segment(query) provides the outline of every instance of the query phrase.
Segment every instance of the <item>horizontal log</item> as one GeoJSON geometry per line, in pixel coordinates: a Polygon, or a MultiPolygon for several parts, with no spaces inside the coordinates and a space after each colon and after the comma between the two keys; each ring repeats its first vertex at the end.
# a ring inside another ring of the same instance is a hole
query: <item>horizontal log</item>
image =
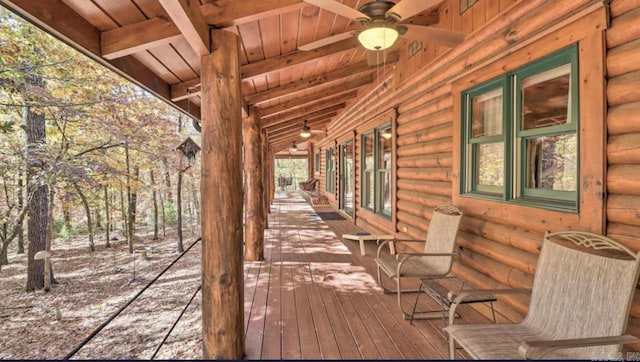
{"type": "MultiPolygon", "coordinates": [[[[607,148],[607,159],[610,164],[640,164],[640,133],[631,133],[627,134],[614,136],[609,137],[609,142],[607,148]]],[[[640,118],[636,121],[640,122],[640,118]]]]}
{"type": "Polygon", "coordinates": [[[537,261],[537,256],[519,249],[515,248],[491,241],[485,238],[464,231],[460,231],[458,237],[458,244],[466,249],[469,249],[503,264],[508,265],[531,275],[534,274],[537,261]]]}
{"type": "Polygon", "coordinates": [[[438,181],[451,181],[452,177],[450,168],[401,168],[397,170],[398,178],[403,179],[419,180],[438,181]]]}
{"type": "MultiPolygon", "coordinates": [[[[453,274],[468,282],[476,288],[481,289],[508,289],[509,287],[494,280],[475,270],[460,263],[454,263],[452,270],[453,274]]],[[[502,295],[497,297],[499,301],[505,303],[509,308],[505,308],[498,303],[495,303],[496,310],[514,322],[520,321],[527,312],[529,303],[529,298],[525,295],[502,295]]]]}
{"type": "Polygon", "coordinates": [[[401,190],[414,191],[450,197],[451,193],[451,182],[424,181],[416,180],[398,180],[398,189],[401,190]]]}
{"type": "Polygon", "coordinates": [[[612,223],[619,223],[636,226],[640,227],[640,196],[635,196],[614,194],[610,194],[607,199],[607,220],[612,223]]]}
{"type": "Polygon", "coordinates": [[[634,295],[631,308],[630,315],[632,317],[637,319],[640,318],[640,290],[636,288],[634,295]]]}
{"type": "Polygon", "coordinates": [[[640,101],[640,92],[638,92],[638,84],[640,84],[640,71],[627,73],[610,79],[607,86],[607,97],[609,106],[613,106],[640,101]]]}
{"type": "Polygon", "coordinates": [[[609,167],[607,178],[607,183],[608,193],[613,194],[640,195],[640,176],[640,165],[613,165],[609,167]]]}
{"type": "Polygon", "coordinates": [[[607,226],[607,236],[619,242],[632,250],[637,252],[640,251],[640,238],[637,236],[640,235],[640,227],[636,226],[617,223],[609,223],[607,226]]]}
{"type": "Polygon", "coordinates": [[[607,125],[609,135],[614,135],[638,132],[640,134],[640,102],[634,102],[608,108],[607,125]]]}
{"type": "Polygon", "coordinates": [[[513,226],[500,224],[482,219],[471,215],[465,215],[460,229],[499,243],[525,251],[534,255],[538,255],[542,244],[543,235],[539,233],[531,232],[520,229],[513,226]]]}
{"type": "Polygon", "coordinates": [[[422,218],[428,223],[430,219],[431,220],[433,212],[433,207],[431,207],[417,203],[409,201],[403,200],[398,200],[397,205],[398,210],[409,213],[410,214],[422,218]]]}
{"type": "Polygon", "coordinates": [[[434,113],[429,113],[420,117],[414,118],[404,118],[402,122],[398,121],[397,133],[399,137],[421,130],[426,127],[432,127],[444,124],[450,124],[452,121],[452,108],[446,108],[442,110],[434,113]]]}
{"type": "Polygon", "coordinates": [[[439,153],[427,155],[407,156],[398,158],[397,162],[398,168],[423,167],[427,168],[430,167],[446,167],[450,168],[452,164],[452,156],[450,152],[446,152],[444,153],[439,153]]]}
{"type": "Polygon", "coordinates": [[[460,263],[468,266],[494,279],[499,282],[512,288],[531,288],[533,283],[533,276],[522,272],[512,267],[503,264],[469,250],[465,250],[461,254],[459,259],[460,263]]]}
{"type": "Polygon", "coordinates": [[[635,9],[640,7],[640,0],[613,0],[610,4],[610,11],[612,17],[617,17],[627,12],[635,9]]]}
{"type": "Polygon", "coordinates": [[[397,152],[398,157],[412,156],[419,155],[426,155],[447,152],[452,152],[452,138],[443,138],[440,139],[424,143],[407,146],[398,147],[397,152]]]}
{"type": "Polygon", "coordinates": [[[357,221],[358,225],[366,229],[373,229],[381,231],[384,231],[384,233],[388,233],[388,231],[393,229],[390,219],[385,218],[370,211],[359,208],[356,210],[357,216],[357,221]]]}
{"type": "MultiPolygon", "coordinates": [[[[640,320],[639,320],[635,318],[629,318],[627,326],[626,334],[629,334],[637,336],[640,335],[640,320]]],[[[627,347],[634,351],[640,351],[640,343],[637,343],[633,344],[629,344],[625,346],[627,347]]]]}
{"type": "Polygon", "coordinates": [[[421,101],[420,102],[416,101],[413,103],[402,103],[398,109],[401,116],[414,108],[414,107],[419,106],[419,111],[410,113],[414,117],[418,117],[421,115],[426,115],[431,114],[444,109],[451,107],[453,104],[453,100],[449,91],[446,94],[439,98],[429,101],[425,103],[421,101]]]}
{"type": "Polygon", "coordinates": [[[610,28],[606,31],[607,47],[609,48],[613,48],[640,38],[640,8],[637,8],[612,19],[610,28]]]}
{"type": "Polygon", "coordinates": [[[623,44],[617,47],[610,49],[607,53],[607,73],[610,78],[618,76],[626,73],[640,70],[640,63],[638,60],[640,57],[640,38],[631,42],[623,44]]]}
{"type": "Polygon", "coordinates": [[[433,208],[439,205],[447,204],[451,204],[451,198],[449,197],[437,195],[431,195],[418,192],[399,190],[397,194],[398,201],[404,200],[419,204],[425,206],[433,208]]]}
{"type": "Polygon", "coordinates": [[[416,240],[421,240],[426,238],[426,234],[428,231],[428,225],[430,220],[425,218],[421,216],[417,216],[407,212],[401,211],[397,211],[397,217],[398,221],[404,224],[409,225],[420,232],[425,234],[425,237],[420,237],[416,240]]]}
{"type": "Polygon", "coordinates": [[[398,146],[405,146],[432,141],[435,140],[445,138],[452,138],[453,134],[452,132],[453,128],[449,122],[433,127],[426,127],[419,131],[404,135],[398,138],[397,142],[398,146]]]}

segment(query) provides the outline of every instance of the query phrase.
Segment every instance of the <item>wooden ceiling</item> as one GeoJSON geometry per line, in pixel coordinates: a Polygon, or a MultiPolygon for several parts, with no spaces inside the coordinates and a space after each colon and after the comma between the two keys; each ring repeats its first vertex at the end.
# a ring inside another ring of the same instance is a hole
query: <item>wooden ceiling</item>
{"type": "MultiPolygon", "coordinates": [[[[383,66],[369,65],[365,50],[354,37],[310,51],[300,51],[298,47],[335,34],[359,29],[361,24],[299,0],[7,0],[0,0],[4,4],[98,60],[118,71],[149,90],[199,118],[200,57],[210,51],[209,31],[211,27],[224,29],[238,34],[240,39],[241,89],[247,106],[253,105],[261,109],[262,122],[268,133],[270,143],[276,151],[287,148],[293,140],[304,141],[298,134],[303,121],[307,119],[312,130],[322,130],[361,93],[361,89],[374,83],[383,66]]],[[[438,23],[438,10],[436,6],[404,22],[419,25],[433,25],[438,23]]],[[[386,67],[392,66],[398,59],[398,50],[407,44],[403,39],[387,51],[386,67]]],[[[343,4],[357,9],[371,0],[342,0],[343,4]]]]}

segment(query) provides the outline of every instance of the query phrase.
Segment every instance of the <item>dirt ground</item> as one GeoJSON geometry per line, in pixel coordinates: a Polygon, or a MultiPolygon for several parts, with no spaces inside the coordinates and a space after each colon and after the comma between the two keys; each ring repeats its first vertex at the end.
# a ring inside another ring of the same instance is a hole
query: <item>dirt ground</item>
{"type": "MultiPolygon", "coordinates": [[[[89,252],[86,238],[76,238],[69,241],[59,239],[54,242],[52,264],[57,282],[47,294],[43,291],[25,293],[27,255],[17,255],[14,248],[9,250],[9,266],[3,266],[0,272],[0,359],[62,359],[153,279],[179,255],[176,249],[176,237],[170,234],[158,241],[151,241],[149,236],[138,233],[139,241],[135,244],[136,252],[129,255],[125,238],[117,233],[118,241],[112,241],[112,247],[107,249],[103,237],[96,240],[96,252],[89,252]],[[146,259],[139,253],[146,250],[146,259]]],[[[201,247],[199,242],[117,317],[74,355],[71,359],[150,359],[200,284],[200,259],[201,247]]],[[[202,359],[201,322],[201,296],[198,292],[193,301],[155,357],[157,359],[202,359]]],[[[197,236],[186,233],[185,248],[193,243],[197,236]]]]}

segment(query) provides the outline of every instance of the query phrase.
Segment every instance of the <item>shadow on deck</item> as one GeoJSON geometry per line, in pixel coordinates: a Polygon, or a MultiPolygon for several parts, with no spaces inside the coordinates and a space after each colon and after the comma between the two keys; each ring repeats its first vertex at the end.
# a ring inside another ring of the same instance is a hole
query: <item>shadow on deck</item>
{"type": "MultiPolygon", "coordinates": [[[[246,359],[447,359],[447,345],[442,329],[442,320],[420,320],[413,323],[403,320],[396,304],[395,295],[385,295],[375,281],[375,265],[373,258],[377,247],[374,242],[367,245],[367,256],[361,256],[357,242],[343,242],[340,235],[362,230],[352,224],[352,220],[318,220],[313,209],[300,195],[293,193],[278,193],[269,216],[269,229],[265,231],[265,262],[245,262],[245,299],[246,359]]],[[[488,321],[483,317],[469,308],[460,308],[460,323],[471,321],[488,321]]],[[[438,307],[430,298],[422,296],[419,309],[433,309],[438,307]]],[[[415,301],[415,294],[409,294],[406,301],[415,301]]],[[[320,211],[332,211],[327,207],[322,207],[320,211]]]]}

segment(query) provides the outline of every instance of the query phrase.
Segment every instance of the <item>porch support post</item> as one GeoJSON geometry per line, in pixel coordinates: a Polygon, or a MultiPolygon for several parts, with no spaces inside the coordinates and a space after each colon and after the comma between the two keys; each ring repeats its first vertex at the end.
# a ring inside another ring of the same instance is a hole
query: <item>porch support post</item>
{"type": "Polygon", "coordinates": [[[237,35],[223,30],[211,30],[212,53],[201,58],[202,133],[201,213],[202,221],[202,315],[203,359],[240,359],[244,358],[243,241],[242,214],[243,204],[242,167],[242,127],[239,61],[239,44],[237,35]]]}
{"type": "Polygon", "coordinates": [[[263,178],[261,174],[263,170],[260,122],[260,109],[252,106],[249,110],[249,115],[245,118],[243,123],[244,137],[244,163],[245,185],[245,246],[244,259],[252,261],[260,261],[264,260],[264,230],[265,220],[263,200],[265,196],[263,184],[263,178]]]}
{"type": "Polygon", "coordinates": [[[268,216],[270,212],[270,198],[269,194],[270,186],[269,169],[268,144],[268,138],[265,130],[262,130],[260,134],[261,144],[261,152],[263,161],[262,166],[263,190],[264,194],[263,199],[263,211],[265,218],[264,228],[267,229],[269,228],[269,218],[268,216]]]}

